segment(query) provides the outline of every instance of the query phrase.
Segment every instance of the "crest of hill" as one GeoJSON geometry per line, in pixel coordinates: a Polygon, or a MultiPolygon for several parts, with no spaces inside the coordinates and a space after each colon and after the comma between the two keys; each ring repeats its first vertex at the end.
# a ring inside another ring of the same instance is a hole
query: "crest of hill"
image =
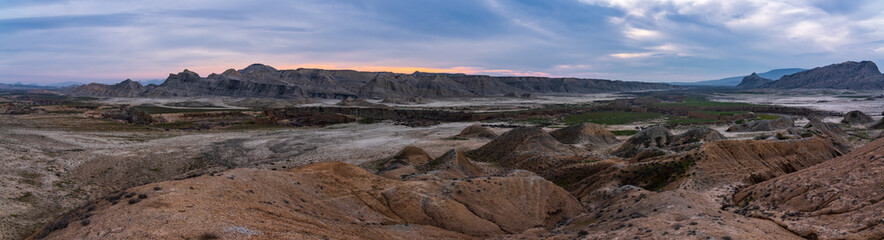
{"type": "Polygon", "coordinates": [[[456,137],[473,138],[495,138],[499,136],[488,128],[480,125],[471,125],[460,132],[456,137]]]}
{"type": "Polygon", "coordinates": [[[350,97],[355,98],[412,98],[416,97],[441,98],[499,96],[508,93],[526,94],[547,93],[593,93],[664,89],[676,88],[667,84],[618,81],[595,79],[528,77],[500,77],[480,75],[426,73],[418,72],[407,74],[384,72],[363,72],[348,70],[333,70],[311,69],[279,70],[263,64],[253,64],[241,70],[228,70],[220,74],[210,74],[207,78],[186,69],[179,74],[171,74],[161,85],[152,85],[134,92],[138,94],[99,90],[107,87],[107,85],[79,90],[77,93],[83,95],[143,96],[152,97],[177,96],[226,96],[249,97],[298,98],[331,98],[342,99],[350,97]]]}

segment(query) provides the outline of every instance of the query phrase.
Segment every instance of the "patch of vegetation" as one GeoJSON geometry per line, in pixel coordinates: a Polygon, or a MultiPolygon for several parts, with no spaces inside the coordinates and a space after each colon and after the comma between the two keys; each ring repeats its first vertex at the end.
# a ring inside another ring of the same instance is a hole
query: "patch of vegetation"
{"type": "Polygon", "coordinates": [[[62,111],[50,111],[47,113],[60,114],[76,114],[81,113],[83,112],[71,110],[64,110],[62,111]]]}
{"type": "Polygon", "coordinates": [[[698,124],[716,122],[719,121],[714,119],[693,118],[675,117],[671,117],[665,122],[668,124],[698,124]]]}
{"type": "Polygon", "coordinates": [[[602,112],[587,112],[566,116],[564,119],[565,124],[572,125],[588,122],[606,125],[617,125],[650,120],[662,117],[664,115],[659,113],[643,112],[634,112],[612,111],[606,111],[602,112]]]}
{"type": "Polygon", "coordinates": [[[777,119],[782,118],[781,116],[769,114],[756,114],[756,117],[760,120],[773,120],[777,119]]]}
{"type": "Polygon", "coordinates": [[[556,123],[553,119],[541,118],[530,118],[528,119],[523,119],[512,121],[510,122],[513,123],[518,123],[531,125],[536,126],[544,127],[556,124],[556,123]]]}
{"type": "Polygon", "coordinates": [[[13,200],[21,202],[32,202],[36,200],[36,197],[30,192],[26,192],[20,196],[13,199],[13,200]]]}
{"type": "Polygon", "coordinates": [[[456,136],[452,136],[452,137],[443,138],[443,140],[468,140],[468,138],[465,138],[456,136]]]}
{"type": "Polygon", "coordinates": [[[384,166],[387,161],[387,159],[379,159],[377,160],[376,160],[369,162],[365,165],[367,169],[372,170],[375,172],[381,172],[379,171],[383,170],[384,166]]]}
{"type": "Polygon", "coordinates": [[[182,129],[195,127],[195,123],[193,122],[174,122],[170,123],[165,123],[155,124],[154,126],[161,128],[170,129],[182,129]]]}
{"type": "Polygon", "coordinates": [[[633,172],[633,174],[623,179],[622,183],[625,184],[637,186],[653,191],[658,191],[670,183],[680,178],[685,177],[688,170],[694,165],[696,161],[691,155],[687,155],[685,158],[679,161],[659,162],[649,163],[642,168],[633,172]]]}
{"type": "Polygon", "coordinates": [[[726,116],[740,114],[748,113],[748,111],[697,111],[695,112],[702,113],[720,115],[724,115],[726,116]]]}
{"type": "Polygon", "coordinates": [[[226,111],[244,111],[240,109],[211,109],[189,108],[172,108],[159,106],[147,105],[143,105],[141,106],[137,106],[136,109],[143,111],[146,113],[151,114],[175,113],[205,112],[226,111]]]}
{"type": "Polygon", "coordinates": [[[610,131],[616,136],[630,136],[634,135],[640,131],[636,130],[613,130],[615,131],[610,131]]]}
{"type": "Polygon", "coordinates": [[[719,102],[711,101],[704,97],[698,96],[693,96],[691,97],[687,97],[682,100],[682,102],[668,103],[657,103],[654,105],[667,106],[673,106],[696,107],[712,107],[735,106],[753,106],[754,104],[734,102],[719,102]]]}
{"type": "Polygon", "coordinates": [[[359,123],[364,124],[372,124],[378,122],[378,120],[372,117],[361,117],[358,121],[359,123]]]}
{"type": "Polygon", "coordinates": [[[866,95],[842,95],[840,96],[836,96],[836,98],[846,98],[861,99],[868,98],[872,96],[866,95]]]}

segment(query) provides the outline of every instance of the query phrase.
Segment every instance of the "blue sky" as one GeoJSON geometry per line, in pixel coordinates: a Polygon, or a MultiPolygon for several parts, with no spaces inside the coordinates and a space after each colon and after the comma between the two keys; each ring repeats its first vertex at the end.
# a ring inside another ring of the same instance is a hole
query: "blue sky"
{"type": "Polygon", "coordinates": [[[0,82],[49,83],[67,81],[114,83],[127,78],[138,80],[159,79],[188,68],[204,76],[230,68],[240,69],[252,63],[263,63],[282,69],[303,67],[408,72],[413,70],[499,75],[565,76],[642,81],[689,81],[706,80],[790,67],[808,68],[846,61],[870,60],[880,62],[884,55],[884,1],[756,0],[549,0],[542,1],[474,0],[419,1],[413,0],[344,1],[338,0],[301,1],[159,0],[146,1],[100,0],[65,1],[54,0],[1,0],[0,5],[0,82]]]}

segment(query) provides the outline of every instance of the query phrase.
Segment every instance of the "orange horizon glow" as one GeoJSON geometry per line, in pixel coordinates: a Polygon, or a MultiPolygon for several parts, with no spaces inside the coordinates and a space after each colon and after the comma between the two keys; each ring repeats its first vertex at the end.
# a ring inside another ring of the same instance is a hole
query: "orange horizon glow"
{"type": "MultiPolygon", "coordinates": [[[[462,66],[447,68],[421,67],[405,66],[387,66],[348,64],[320,63],[312,63],[308,64],[284,65],[265,64],[280,70],[292,70],[300,68],[308,68],[330,70],[348,70],[374,72],[389,72],[405,74],[410,74],[415,72],[438,73],[454,73],[486,75],[501,76],[526,76],[549,77],[558,77],[555,75],[543,72],[531,71],[521,71],[506,69],[485,69],[477,67],[468,67],[462,66]]],[[[179,73],[185,69],[198,73],[201,77],[205,77],[213,73],[219,74],[229,69],[242,69],[253,63],[247,64],[239,64],[225,65],[219,64],[185,67],[161,74],[157,74],[153,71],[144,70],[132,72],[128,74],[112,73],[101,75],[99,79],[133,79],[164,79],[170,74],[175,74],[179,73]]]]}

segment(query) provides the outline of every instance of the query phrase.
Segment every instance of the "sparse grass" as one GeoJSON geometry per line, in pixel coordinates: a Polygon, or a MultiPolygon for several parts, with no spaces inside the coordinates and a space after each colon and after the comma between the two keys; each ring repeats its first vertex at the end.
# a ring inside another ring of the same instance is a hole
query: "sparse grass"
{"type": "Polygon", "coordinates": [[[613,130],[615,131],[610,131],[616,136],[630,136],[634,135],[640,131],[636,130],[613,130]]]}
{"type": "Polygon", "coordinates": [[[13,200],[21,202],[32,202],[36,200],[36,197],[30,192],[26,192],[20,196],[13,199],[13,200]]]}
{"type": "Polygon", "coordinates": [[[657,191],[679,178],[685,177],[685,175],[691,167],[695,164],[695,160],[689,155],[679,161],[673,161],[660,163],[658,162],[648,164],[636,171],[628,177],[623,179],[623,184],[638,186],[653,191],[657,191]]]}
{"type": "Polygon", "coordinates": [[[579,123],[588,122],[606,125],[617,125],[650,120],[662,117],[664,115],[659,113],[641,112],[606,111],[604,112],[587,112],[566,116],[564,119],[565,124],[570,125],[581,124],[579,123]]]}

